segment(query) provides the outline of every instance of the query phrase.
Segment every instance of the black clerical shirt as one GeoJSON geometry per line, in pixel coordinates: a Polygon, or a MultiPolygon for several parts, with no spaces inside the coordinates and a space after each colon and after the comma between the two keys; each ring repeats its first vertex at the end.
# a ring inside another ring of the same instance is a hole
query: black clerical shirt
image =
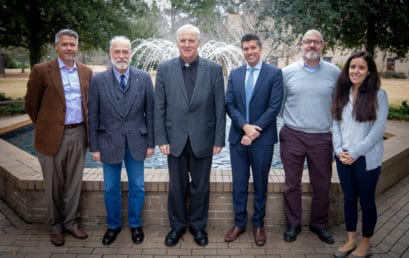
{"type": "Polygon", "coordinates": [[[199,56],[198,55],[194,60],[193,62],[189,63],[185,63],[185,62],[180,56],[180,64],[181,64],[184,81],[188,96],[188,97],[190,101],[193,94],[194,89],[197,75],[199,56]]]}

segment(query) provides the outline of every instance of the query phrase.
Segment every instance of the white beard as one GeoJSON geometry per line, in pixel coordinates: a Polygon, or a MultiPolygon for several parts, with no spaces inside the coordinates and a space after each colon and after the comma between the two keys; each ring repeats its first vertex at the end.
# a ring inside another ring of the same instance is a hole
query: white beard
{"type": "Polygon", "coordinates": [[[304,55],[305,58],[309,60],[315,60],[319,58],[321,56],[316,52],[306,52],[304,55]]]}
{"type": "Polygon", "coordinates": [[[124,70],[128,68],[129,66],[129,62],[125,64],[123,63],[119,63],[115,60],[111,58],[111,62],[115,68],[116,68],[120,70],[124,70]]]}

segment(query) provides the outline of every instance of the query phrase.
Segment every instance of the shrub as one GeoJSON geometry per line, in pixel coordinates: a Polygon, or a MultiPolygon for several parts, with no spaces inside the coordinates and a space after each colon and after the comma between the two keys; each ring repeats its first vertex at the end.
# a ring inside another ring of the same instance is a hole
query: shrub
{"type": "Polygon", "coordinates": [[[407,77],[405,73],[401,72],[390,71],[387,71],[383,72],[382,76],[383,78],[392,79],[406,79],[407,77]]]}
{"type": "Polygon", "coordinates": [[[409,121],[409,107],[407,102],[406,100],[402,102],[401,106],[397,107],[389,107],[389,110],[388,119],[397,120],[402,120],[409,121]]]}
{"type": "MultiPolygon", "coordinates": [[[[24,107],[24,103],[16,103],[18,104],[14,104],[0,105],[0,116],[8,116],[18,114],[22,114],[26,113],[24,107]]],[[[0,92],[0,101],[5,101],[12,100],[10,97],[6,96],[6,94],[2,92],[0,92]]]]}
{"type": "MultiPolygon", "coordinates": [[[[12,69],[22,68],[22,62],[11,58],[6,58],[5,63],[5,68],[12,69]]],[[[29,63],[27,62],[25,62],[25,68],[29,68],[29,63]]]]}
{"type": "Polygon", "coordinates": [[[0,92],[0,101],[12,100],[10,99],[12,98],[5,96],[7,95],[3,92],[0,92]]]}
{"type": "Polygon", "coordinates": [[[19,114],[24,114],[26,113],[24,107],[24,103],[20,103],[16,104],[2,105],[0,107],[0,116],[7,116],[19,114]]]}

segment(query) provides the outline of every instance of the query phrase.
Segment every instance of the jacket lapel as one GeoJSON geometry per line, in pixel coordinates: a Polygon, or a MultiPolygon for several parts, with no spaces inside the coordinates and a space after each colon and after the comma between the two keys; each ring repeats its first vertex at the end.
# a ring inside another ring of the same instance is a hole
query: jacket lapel
{"type": "Polygon", "coordinates": [[[77,62],[78,75],[80,83],[81,96],[82,102],[82,110],[84,111],[88,109],[86,109],[87,101],[86,96],[88,96],[88,87],[85,87],[85,85],[88,85],[89,87],[89,82],[87,78],[87,75],[84,70],[82,65],[78,63],[77,62]]]}
{"type": "Polygon", "coordinates": [[[140,81],[141,77],[140,73],[131,67],[129,73],[130,75],[128,79],[129,88],[127,93],[129,96],[128,101],[129,102],[125,103],[127,109],[126,110],[124,114],[124,117],[126,117],[129,113],[132,108],[135,101],[138,89],[138,86],[139,88],[141,84],[140,81]]]}
{"type": "Polygon", "coordinates": [[[172,72],[171,77],[175,76],[177,86],[184,97],[185,100],[188,105],[189,105],[189,99],[187,93],[186,87],[184,82],[183,73],[182,69],[180,64],[179,57],[173,59],[172,64],[173,67],[176,67],[176,71],[173,75],[174,70],[172,69],[168,70],[172,72]]]}
{"type": "Polygon", "coordinates": [[[120,114],[121,117],[123,117],[123,115],[119,106],[119,104],[115,97],[116,96],[114,84],[113,86],[113,80],[116,79],[113,74],[112,67],[111,67],[105,72],[104,73],[104,78],[102,83],[106,93],[107,97],[107,98],[111,103],[117,113],[120,114]]]}
{"type": "Polygon", "coordinates": [[[59,68],[57,59],[55,59],[55,61],[50,64],[49,75],[52,81],[52,84],[55,88],[58,96],[61,100],[61,101],[64,105],[65,106],[66,105],[64,89],[62,81],[60,69],[59,68]]]}
{"type": "Polygon", "coordinates": [[[253,97],[256,93],[259,88],[260,86],[261,88],[261,83],[264,79],[264,78],[267,74],[265,70],[265,66],[263,61],[260,72],[259,71],[259,75],[256,82],[254,86],[254,88],[252,92],[252,97],[250,98],[254,98],[253,97]]]}
{"type": "Polygon", "coordinates": [[[241,76],[238,79],[238,81],[241,81],[242,83],[239,88],[241,99],[242,97],[242,102],[240,102],[246,104],[246,97],[245,88],[246,80],[245,82],[246,76],[246,65],[244,65],[240,68],[240,73],[239,71],[238,76],[241,76]]]}

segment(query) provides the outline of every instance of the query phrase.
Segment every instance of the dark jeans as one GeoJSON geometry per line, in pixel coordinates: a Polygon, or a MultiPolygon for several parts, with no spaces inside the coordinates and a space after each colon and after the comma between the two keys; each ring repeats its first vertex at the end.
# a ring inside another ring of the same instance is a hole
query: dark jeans
{"type": "Polygon", "coordinates": [[[373,235],[377,220],[377,211],[375,199],[376,186],[381,172],[381,167],[367,171],[366,166],[365,157],[359,157],[352,165],[345,165],[341,163],[337,157],[335,157],[339,177],[344,196],[344,212],[346,228],[347,232],[355,232],[357,228],[358,214],[358,199],[359,199],[362,211],[362,235],[365,237],[370,237],[373,235]]]}

